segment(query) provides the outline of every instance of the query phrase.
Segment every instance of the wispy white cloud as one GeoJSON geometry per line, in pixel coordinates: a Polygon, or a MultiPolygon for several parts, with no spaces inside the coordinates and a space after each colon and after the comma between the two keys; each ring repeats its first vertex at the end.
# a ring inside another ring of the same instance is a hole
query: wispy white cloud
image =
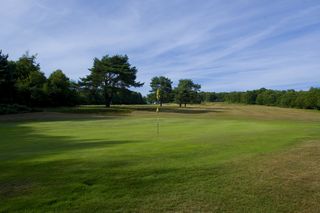
{"type": "Polygon", "coordinates": [[[139,68],[138,80],[146,82],[146,86],[138,91],[147,92],[150,78],[156,75],[165,75],[176,81],[181,78],[192,78],[203,86],[205,90],[225,91],[254,89],[262,87],[303,89],[315,85],[315,79],[320,77],[319,51],[320,47],[320,4],[317,0],[303,2],[296,0],[277,1],[272,4],[268,1],[242,0],[230,3],[226,1],[203,1],[199,2],[186,0],[164,1],[145,0],[141,1],[126,0],[102,2],[98,1],[70,1],[1,0],[0,13],[1,24],[0,47],[14,59],[19,57],[26,50],[39,54],[38,59],[44,71],[48,74],[54,69],[61,68],[74,80],[86,75],[94,57],[100,57],[106,54],[128,54],[132,64],[139,68]]]}

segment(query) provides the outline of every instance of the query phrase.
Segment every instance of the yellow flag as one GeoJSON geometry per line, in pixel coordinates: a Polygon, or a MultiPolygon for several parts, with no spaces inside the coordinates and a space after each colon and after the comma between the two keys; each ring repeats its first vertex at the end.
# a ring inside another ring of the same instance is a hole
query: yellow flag
{"type": "MultiPolygon", "coordinates": [[[[159,108],[158,106],[156,110],[157,114],[157,135],[159,135],[159,108]]],[[[156,92],[156,98],[159,103],[160,100],[160,89],[158,88],[156,92]]]]}
{"type": "Polygon", "coordinates": [[[159,102],[160,98],[160,89],[157,89],[156,96],[156,98],[159,102]]]}

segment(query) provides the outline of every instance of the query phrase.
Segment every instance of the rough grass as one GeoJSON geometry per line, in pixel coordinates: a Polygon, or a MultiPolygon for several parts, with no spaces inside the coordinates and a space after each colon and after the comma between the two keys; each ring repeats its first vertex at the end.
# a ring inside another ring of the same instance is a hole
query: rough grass
{"type": "Polygon", "coordinates": [[[116,113],[101,115],[88,114],[42,113],[0,116],[0,172],[0,211],[43,212],[206,212],[320,212],[320,166],[320,113],[311,111],[270,107],[217,104],[202,106],[192,106],[185,109],[179,109],[174,106],[165,106],[160,114],[160,135],[156,136],[156,114],[153,110],[155,106],[117,106],[113,108],[132,111],[123,115],[116,113]]]}
{"type": "Polygon", "coordinates": [[[118,113],[122,114],[125,113],[130,113],[132,110],[122,107],[124,108],[121,108],[117,107],[107,108],[103,106],[95,106],[85,105],[87,106],[71,107],[64,107],[47,109],[47,111],[52,112],[70,113],[81,114],[103,114],[108,115],[118,113]]]}

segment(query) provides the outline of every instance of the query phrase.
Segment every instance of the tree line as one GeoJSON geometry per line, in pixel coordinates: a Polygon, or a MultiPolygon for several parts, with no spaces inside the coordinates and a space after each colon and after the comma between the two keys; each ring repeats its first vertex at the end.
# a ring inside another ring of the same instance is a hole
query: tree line
{"type": "Polygon", "coordinates": [[[51,73],[48,78],[44,74],[41,69],[39,63],[36,62],[36,55],[30,55],[28,52],[22,55],[18,60],[14,61],[8,59],[8,55],[4,54],[0,51],[0,104],[5,105],[10,105],[17,104],[32,107],[47,107],[70,106],[81,104],[104,104],[109,107],[111,103],[118,104],[144,104],[146,101],[140,93],[131,91],[127,88],[132,87],[142,86],[143,84],[135,81],[136,77],[137,69],[129,64],[127,56],[105,56],[100,59],[95,58],[89,75],[76,82],[71,80],[64,74],[62,70],[56,70],[51,73]]]}
{"type": "Polygon", "coordinates": [[[166,103],[177,103],[181,107],[182,104],[192,103],[215,102],[226,102],[231,103],[252,104],[292,108],[311,109],[316,109],[320,110],[320,88],[311,88],[307,91],[283,90],[274,90],[262,88],[261,89],[242,92],[222,92],[218,93],[214,92],[206,92],[200,91],[201,85],[193,83],[191,79],[183,79],[179,80],[178,86],[173,89],[171,79],[161,76],[152,78],[150,85],[151,90],[147,98],[148,102],[152,103],[156,102],[156,92],[160,87],[160,97],[159,104],[166,103]]]}
{"type": "Polygon", "coordinates": [[[7,55],[3,54],[0,50],[0,104],[18,104],[33,107],[48,107],[71,106],[82,104],[105,104],[106,108],[113,104],[138,104],[153,103],[157,102],[156,97],[156,91],[160,90],[160,106],[164,103],[174,102],[178,103],[180,107],[185,106],[190,103],[200,103],[200,99],[199,95],[200,85],[196,84],[190,79],[181,79],[177,87],[173,88],[171,79],[161,76],[152,78],[150,86],[152,90],[147,97],[143,97],[140,93],[129,90],[130,88],[143,86],[143,83],[136,81],[137,69],[129,63],[129,58],[125,55],[103,56],[101,59],[95,58],[87,76],[83,77],[77,82],[71,80],[60,70],[53,71],[47,79],[36,60],[36,55],[30,55],[28,52],[24,54],[16,61],[9,60],[7,55]]]}
{"type": "Polygon", "coordinates": [[[244,92],[231,92],[225,93],[203,92],[200,94],[202,102],[210,102],[223,101],[231,103],[254,104],[260,105],[275,106],[291,108],[312,109],[320,109],[320,88],[311,88],[307,91],[283,90],[274,90],[262,88],[261,89],[248,91],[244,92]]]}
{"type": "Polygon", "coordinates": [[[199,93],[201,87],[199,84],[195,84],[191,79],[180,79],[177,87],[173,88],[172,86],[173,82],[168,78],[164,76],[157,76],[152,78],[150,84],[151,90],[147,97],[148,103],[154,103],[159,102],[161,107],[163,103],[171,103],[176,102],[180,107],[184,104],[185,108],[187,104],[195,103],[199,103],[201,102],[200,98],[199,93]],[[159,100],[156,99],[157,90],[159,90],[160,96],[159,100]]]}
{"type": "Polygon", "coordinates": [[[150,85],[151,90],[147,97],[143,97],[140,93],[129,90],[130,88],[143,86],[143,83],[136,81],[137,72],[137,68],[130,64],[128,56],[124,55],[104,56],[101,58],[95,58],[87,76],[83,77],[77,82],[71,80],[59,69],[52,72],[47,79],[36,60],[36,55],[30,55],[28,52],[22,55],[18,60],[14,61],[8,59],[8,55],[3,54],[0,49],[0,105],[10,105],[17,104],[32,107],[47,107],[70,106],[82,104],[104,104],[107,108],[112,104],[134,104],[159,103],[161,107],[163,103],[177,103],[180,107],[195,103],[208,102],[221,102],[223,101],[232,103],[255,104],[273,106],[312,109],[320,109],[320,88],[312,88],[308,91],[285,90],[281,91],[262,88],[262,89],[243,92],[224,92],[220,93],[200,91],[201,86],[195,83],[190,79],[180,79],[176,87],[173,87],[173,82],[168,78],[164,76],[157,76],[152,78],[150,85]],[[159,100],[156,98],[157,90],[159,93],[159,100]]]}

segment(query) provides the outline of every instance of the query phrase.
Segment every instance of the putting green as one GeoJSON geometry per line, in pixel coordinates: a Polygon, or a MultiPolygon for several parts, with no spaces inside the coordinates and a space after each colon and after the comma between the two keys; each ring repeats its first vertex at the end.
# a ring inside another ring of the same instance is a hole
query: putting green
{"type": "Polygon", "coordinates": [[[196,106],[183,110],[168,105],[160,115],[160,133],[157,137],[155,112],[146,107],[128,107],[134,112],[121,114],[114,113],[103,116],[74,115],[54,113],[32,114],[26,119],[10,119],[9,115],[0,121],[0,161],[0,211],[66,212],[71,211],[94,212],[124,212],[207,211],[256,212],[316,212],[320,207],[319,160],[320,148],[320,116],[318,112],[257,106],[225,105],[196,106]]]}

